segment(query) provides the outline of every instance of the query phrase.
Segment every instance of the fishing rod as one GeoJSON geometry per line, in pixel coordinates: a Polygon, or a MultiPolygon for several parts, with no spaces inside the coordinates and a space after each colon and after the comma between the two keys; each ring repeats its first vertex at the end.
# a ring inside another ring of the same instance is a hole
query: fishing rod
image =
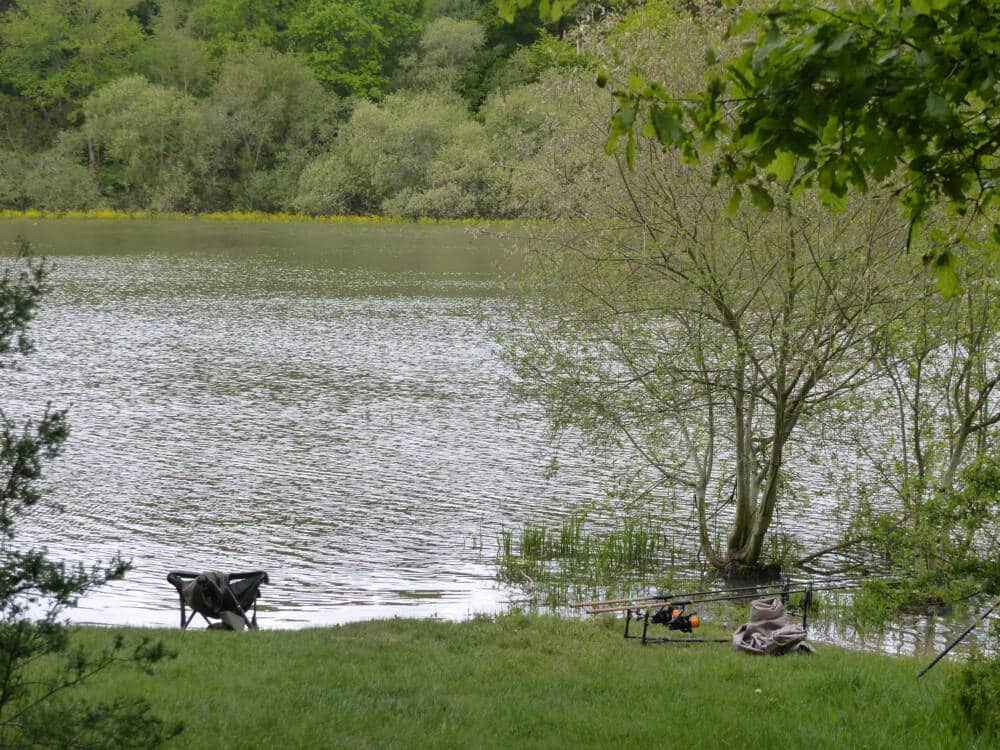
{"type": "Polygon", "coordinates": [[[628,600],[605,600],[613,606],[597,607],[588,610],[588,614],[601,614],[625,610],[624,637],[638,639],[644,644],[653,643],[727,643],[729,639],[699,638],[652,638],[647,634],[650,622],[666,625],[668,629],[691,633],[691,628],[701,625],[696,613],[685,615],[685,608],[692,604],[778,596],[786,606],[792,594],[802,594],[801,609],[795,616],[801,617],[803,632],[808,630],[808,619],[815,591],[847,590],[860,588],[866,579],[885,579],[898,582],[897,578],[885,575],[857,578],[835,577],[817,581],[795,582],[788,580],[780,584],[750,586],[682,594],[639,597],[628,600]],[[642,621],[642,635],[630,634],[630,626],[633,619],[642,621]]]}
{"type": "Polygon", "coordinates": [[[569,606],[577,608],[584,607],[590,607],[607,604],[607,605],[649,601],[662,600],[678,597],[686,597],[726,592],[732,592],[754,590],[761,589],[759,585],[720,590],[718,589],[678,594],[660,594],[635,597],[570,603],[569,606]]]}
{"type": "Polygon", "coordinates": [[[569,605],[575,607],[590,607],[589,614],[596,614],[635,609],[651,606],[657,606],[657,602],[667,602],[671,600],[684,600],[688,603],[718,602],[778,595],[784,598],[790,593],[803,593],[808,589],[814,591],[852,590],[860,587],[865,580],[890,579],[896,581],[894,576],[867,576],[860,579],[843,577],[812,581],[795,581],[791,580],[781,583],[680,593],[651,595],[647,596],[576,603],[569,605]]]}
{"type": "Polygon", "coordinates": [[[988,609],[984,612],[962,633],[956,638],[940,653],[917,675],[917,679],[919,679],[930,670],[948,653],[993,612],[1000,604],[1000,597],[992,602],[988,609]]]}

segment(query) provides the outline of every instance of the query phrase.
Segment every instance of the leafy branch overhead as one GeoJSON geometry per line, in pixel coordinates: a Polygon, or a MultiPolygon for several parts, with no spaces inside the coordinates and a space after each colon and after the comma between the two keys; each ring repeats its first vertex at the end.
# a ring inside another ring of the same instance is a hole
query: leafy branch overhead
{"type": "MultiPolygon", "coordinates": [[[[1000,6],[986,0],[930,0],[815,3],[783,0],[753,8],[733,17],[729,37],[747,35],[737,55],[721,64],[711,48],[705,52],[710,69],[704,89],[684,98],[656,82],[634,76],[625,88],[613,92],[619,103],[610,125],[609,152],[625,137],[627,162],[634,164],[637,132],[668,147],[680,148],[690,161],[714,153],[716,179],[726,176],[736,183],[732,207],[746,195],[761,209],[771,208],[773,187],[817,189],[826,203],[837,206],[850,189],[863,191],[890,181],[915,228],[933,206],[944,203],[963,216],[993,216],[1000,170],[996,156],[1000,140],[1000,6]]],[[[957,290],[953,256],[945,249],[924,259],[935,267],[942,290],[948,295],[957,290]]],[[[1000,227],[994,227],[993,243],[1000,244],[1000,227]]]]}

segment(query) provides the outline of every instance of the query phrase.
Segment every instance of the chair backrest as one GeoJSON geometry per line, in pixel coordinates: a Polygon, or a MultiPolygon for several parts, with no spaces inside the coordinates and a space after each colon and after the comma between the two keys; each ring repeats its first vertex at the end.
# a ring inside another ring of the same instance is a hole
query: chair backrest
{"type": "Polygon", "coordinates": [[[261,585],[268,582],[268,578],[267,573],[261,571],[241,579],[231,579],[229,585],[229,589],[242,609],[248,609],[254,602],[259,594],[259,589],[261,585]]]}
{"type": "Polygon", "coordinates": [[[269,581],[266,571],[257,571],[227,574],[216,571],[208,571],[201,573],[186,571],[174,571],[168,574],[167,579],[176,589],[182,602],[204,616],[218,618],[224,611],[235,611],[241,613],[253,605],[259,594],[259,587],[269,581]]]}

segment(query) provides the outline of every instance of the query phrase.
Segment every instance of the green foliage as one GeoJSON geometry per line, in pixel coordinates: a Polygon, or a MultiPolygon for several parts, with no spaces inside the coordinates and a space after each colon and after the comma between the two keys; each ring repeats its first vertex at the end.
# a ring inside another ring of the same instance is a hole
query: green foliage
{"type": "MultiPolygon", "coordinates": [[[[339,125],[355,102],[339,102],[328,93],[379,100],[395,86],[407,92],[457,92],[476,111],[497,86],[508,91],[556,66],[568,70],[583,63],[570,42],[545,34],[537,13],[522,12],[514,25],[501,22],[490,0],[441,0],[426,6],[419,0],[172,0],[4,0],[0,12],[0,207],[60,210],[110,206],[127,209],[180,210],[290,210],[300,197],[299,182],[312,183],[316,174],[302,175],[306,166],[331,149],[339,125]]],[[[415,169],[408,162],[400,179],[364,174],[363,159],[324,168],[333,181],[346,187],[337,196],[299,201],[299,205],[340,206],[340,210],[380,211],[383,206],[406,216],[511,215],[509,162],[498,175],[488,174],[504,144],[485,140],[474,122],[455,114],[446,152],[415,169]]],[[[416,134],[413,141],[426,143],[437,138],[416,134]]]]}
{"type": "Polygon", "coordinates": [[[447,67],[460,67],[468,63],[483,45],[485,38],[481,25],[474,21],[462,21],[443,17],[429,23],[424,29],[419,42],[419,47],[426,64],[447,67]]]}
{"type": "MultiPolygon", "coordinates": [[[[550,230],[542,227],[525,249],[518,308],[503,353],[515,369],[515,393],[542,403],[555,433],[580,430],[600,455],[612,454],[623,473],[635,470],[654,491],[691,499],[699,530],[698,543],[711,564],[724,571],[761,564],[776,511],[796,501],[789,487],[787,457],[801,450],[800,431],[818,429],[829,416],[829,402],[858,387],[857,367],[869,357],[871,337],[899,313],[909,282],[891,273],[901,226],[886,203],[855,203],[840,217],[829,215],[811,195],[781,195],[781,209],[762,214],[749,205],[731,210],[728,191],[713,183],[711,170],[634,137],[622,161],[645,165],[634,173],[601,155],[607,102],[590,80],[552,78],[540,87],[542,104],[527,97],[524,108],[538,125],[538,148],[525,181],[535,192],[528,200],[548,199],[545,214],[573,219],[550,230]],[[724,505],[730,513],[722,525],[716,510],[724,505]],[[843,247],[866,248],[852,257],[843,247]]],[[[674,53],[662,66],[681,81],[697,80],[704,38],[694,22],[677,23],[665,40],[641,27],[613,45],[619,71],[632,70],[635,86],[663,44],[674,53]]],[[[632,133],[638,112],[621,108],[612,127],[632,133]]],[[[526,130],[525,145],[531,149],[534,132],[526,130]]],[[[493,113],[490,105],[483,110],[488,127],[493,113]]]]}
{"type": "Polygon", "coordinates": [[[310,0],[290,21],[287,35],[290,45],[299,50],[303,60],[311,67],[317,77],[339,95],[379,98],[389,82],[401,57],[415,41],[422,12],[421,0],[310,0]]]}
{"type": "Polygon", "coordinates": [[[497,0],[497,6],[500,16],[509,23],[514,23],[516,15],[525,10],[533,11],[537,9],[538,17],[545,23],[558,23],[563,17],[571,14],[578,4],[575,0],[497,0]]]}
{"type": "Polygon", "coordinates": [[[967,466],[951,490],[940,489],[909,509],[901,519],[898,512],[879,512],[870,509],[859,515],[852,533],[865,539],[875,557],[901,573],[899,585],[871,593],[881,602],[882,614],[887,616],[904,607],[955,601],[983,592],[994,595],[1000,592],[1000,538],[996,532],[1000,527],[1000,455],[984,455],[967,466]]]}
{"type": "Polygon", "coordinates": [[[0,18],[0,78],[19,95],[43,110],[54,112],[53,117],[76,119],[83,99],[101,85],[128,72],[131,56],[142,42],[142,31],[137,21],[127,13],[135,0],[33,0],[29,2],[16,2],[0,18]]]}
{"type": "Polygon", "coordinates": [[[210,171],[216,151],[212,130],[207,127],[205,115],[194,98],[177,90],[152,84],[140,76],[130,76],[112,82],[89,97],[84,104],[85,122],[82,130],[94,154],[94,161],[103,190],[123,207],[148,207],[160,210],[183,210],[197,208],[206,185],[200,178],[210,171]]]}
{"type": "Polygon", "coordinates": [[[459,122],[450,133],[447,142],[443,143],[427,164],[424,187],[405,188],[383,202],[383,209],[388,213],[411,217],[455,218],[470,217],[503,217],[506,213],[506,201],[509,191],[502,172],[498,174],[487,134],[481,125],[473,121],[459,122]]]}
{"type": "Polygon", "coordinates": [[[274,210],[284,208],[298,175],[312,151],[331,138],[334,131],[332,118],[336,99],[325,92],[310,69],[294,57],[252,43],[240,48],[232,48],[222,63],[210,102],[216,116],[212,121],[221,142],[221,167],[233,177],[231,205],[239,209],[274,210]]]}
{"type": "Polygon", "coordinates": [[[475,20],[483,13],[483,4],[478,0],[427,0],[427,21],[431,22],[442,17],[447,17],[458,20],[475,20]]]}
{"type": "MultiPolygon", "coordinates": [[[[689,97],[647,79],[615,92],[620,104],[612,124],[611,148],[624,135],[631,144],[637,130],[635,113],[645,112],[653,126],[643,133],[696,159],[701,152],[717,150],[716,174],[749,185],[756,206],[769,211],[777,184],[816,189],[829,205],[838,206],[850,189],[865,191],[872,185],[893,183],[913,225],[919,224],[929,207],[943,201],[960,213],[989,210],[995,200],[1000,99],[995,61],[1000,50],[1000,25],[995,2],[954,0],[841,4],[837,10],[798,0],[783,0],[746,9],[731,26],[731,35],[744,36],[742,51],[715,68],[702,92],[689,97]]],[[[957,292],[952,257],[944,252],[929,255],[946,296],[957,292]]],[[[714,64],[717,55],[709,49],[706,60],[714,64]]]]}
{"type": "Polygon", "coordinates": [[[616,179],[615,165],[594,147],[590,87],[580,76],[554,70],[543,76],[541,83],[516,88],[507,93],[489,98],[482,110],[484,125],[494,147],[496,172],[509,182],[510,187],[505,210],[508,214],[555,218],[579,218],[583,205],[598,187],[616,179]]]}
{"type": "Polygon", "coordinates": [[[66,124],[61,117],[48,117],[45,111],[37,107],[29,100],[10,91],[10,87],[4,86],[0,77],[0,140],[10,149],[18,149],[26,153],[33,150],[41,150],[48,147],[54,134],[66,124]]]}
{"type": "Polygon", "coordinates": [[[149,36],[135,54],[136,68],[152,82],[163,86],[176,88],[185,93],[199,96],[208,93],[215,66],[210,54],[209,44],[194,35],[192,15],[184,11],[178,0],[163,0],[158,3],[157,12],[150,20],[149,36]]]}
{"type": "Polygon", "coordinates": [[[79,163],[78,159],[57,147],[45,153],[35,156],[31,161],[31,166],[26,172],[21,186],[24,198],[23,203],[39,209],[56,211],[67,210],[85,210],[99,207],[103,201],[94,175],[91,169],[79,163]]]}
{"type": "Polygon", "coordinates": [[[488,72],[488,77],[485,83],[488,90],[496,94],[505,93],[518,86],[529,84],[540,80],[544,73],[551,69],[562,69],[566,70],[597,67],[597,60],[594,56],[579,53],[572,43],[564,38],[559,38],[547,33],[542,33],[539,39],[529,45],[520,47],[488,72]]]}
{"type": "Polygon", "coordinates": [[[485,41],[484,31],[479,23],[469,20],[458,20],[448,17],[440,17],[428,23],[421,34],[417,54],[408,56],[403,61],[398,83],[405,88],[425,90],[459,90],[460,86],[469,75],[468,66],[475,60],[485,41]]]}
{"type": "Polygon", "coordinates": [[[24,181],[28,168],[28,158],[14,151],[0,150],[0,206],[21,209],[25,208],[30,204],[24,192],[24,181]]]}
{"type": "MultiPolygon", "coordinates": [[[[73,695],[72,689],[115,664],[125,662],[148,668],[167,654],[162,646],[145,639],[130,647],[120,636],[98,653],[70,646],[65,625],[59,623],[60,614],[86,592],[122,576],[129,566],[121,557],[90,569],[50,560],[43,550],[15,548],[16,522],[29,513],[41,511],[41,482],[45,465],[59,455],[68,436],[67,412],[47,407],[41,417],[19,426],[9,418],[0,417],[0,589],[0,672],[3,676],[3,688],[0,692],[0,746],[5,748],[78,747],[117,749],[154,747],[180,730],[151,715],[148,703],[138,697],[105,702],[86,702],[73,695]]],[[[12,367],[16,357],[30,354],[33,348],[28,331],[40,298],[48,290],[48,266],[30,257],[30,243],[19,239],[18,261],[5,260],[0,286],[0,370],[12,367]]]]}
{"type": "Polygon", "coordinates": [[[350,119],[340,131],[336,144],[331,152],[314,160],[303,172],[295,206],[310,213],[368,213],[386,210],[409,216],[455,217],[465,215],[489,215],[503,194],[496,191],[482,126],[470,120],[463,102],[454,95],[438,93],[389,95],[381,104],[363,102],[356,107],[350,119]]]}
{"type": "Polygon", "coordinates": [[[282,49],[287,45],[286,34],[290,18],[305,6],[305,0],[206,0],[194,5],[191,16],[191,28],[199,38],[207,40],[217,54],[231,45],[251,41],[282,49]]]}
{"type": "Polygon", "coordinates": [[[968,725],[984,736],[1000,742],[1000,657],[995,656],[991,658],[980,656],[967,660],[952,684],[953,697],[957,702],[968,725]]]}
{"type": "Polygon", "coordinates": [[[669,33],[676,23],[681,14],[678,8],[679,3],[672,0],[649,0],[630,9],[622,18],[621,22],[614,25],[608,32],[611,38],[631,35],[644,31],[652,31],[662,33],[669,33]]]}

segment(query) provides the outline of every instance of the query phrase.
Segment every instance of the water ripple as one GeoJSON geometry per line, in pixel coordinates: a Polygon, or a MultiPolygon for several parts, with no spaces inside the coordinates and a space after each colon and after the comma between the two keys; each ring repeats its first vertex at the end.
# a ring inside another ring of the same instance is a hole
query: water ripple
{"type": "Polygon", "coordinates": [[[35,415],[46,401],[71,405],[72,438],[49,474],[48,490],[66,511],[27,519],[20,537],[70,559],[105,559],[119,552],[133,560],[132,574],[86,599],[74,616],[79,621],[167,625],[176,623],[176,597],[164,578],[169,569],[268,569],[272,582],[260,603],[267,626],[295,627],[398,614],[456,617],[499,608],[507,595],[493,582],[492,549],[470,549],[468,538],[494,538],[499,525],[534,515],[569,491],[578,499],[602,497],[600,472],[586,460],[567,463],[556,484],[541,477],[547,450],[540,414],[507,402],[498,384],[502,367],[492,354],[482,315],[498,317],[505,302],[488,264],[458,273],[430,272],[374,254],[372,267],[333,253],[323,258],[249,250],[241,254],[136,249],[111,255],[67,255],[57,258],[56,289],[37,322],[37,352],[11,380],[6,410],[13,416],[35,415]]]}

